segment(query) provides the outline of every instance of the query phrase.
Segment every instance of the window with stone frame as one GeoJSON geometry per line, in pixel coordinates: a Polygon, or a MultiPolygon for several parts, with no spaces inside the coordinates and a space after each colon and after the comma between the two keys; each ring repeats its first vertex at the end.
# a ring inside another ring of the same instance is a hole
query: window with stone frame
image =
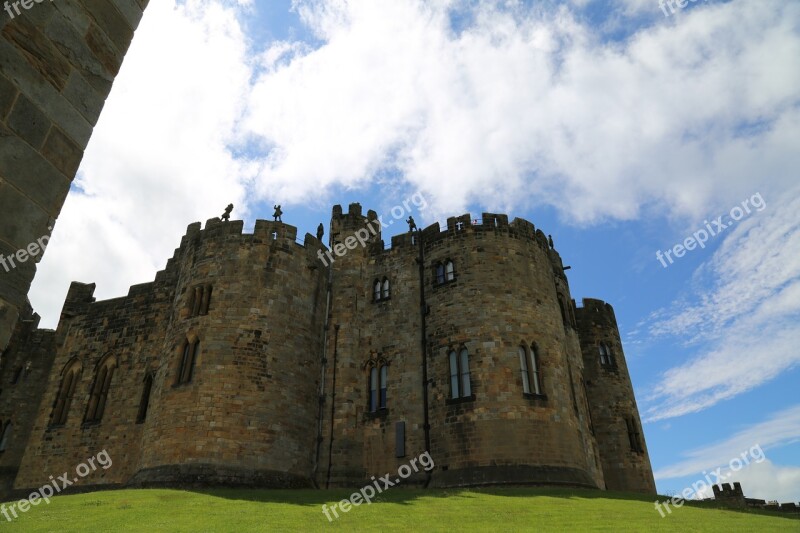
{"type": "Polygon", "coordinates": [[[3,429],[0,433],[0,452],[4,452],[7,448],[10,442],[13,426],[11,421],[7,421],[4,426],[0,421],[0,429],[3,429]]]}
{"type": "Polygon", "coordinates": [[[101,360],[98,364],[93,385],[91,391],[84,422],[88,424],[95,423],[99,423],[102,419],[106,406],[111,383],[114,371],[117,365],[115,357],[108,355],[101,360]]]}
{"type": "Polygon", "coordinates": [[[375,359],[371,359],[366,366],[368,370],[368,388],[369,392],[368,405],[368,412],[373,413],[387,409],[388,368],[388,362],[380,357],[375,359]]]}
{"type": "Polygon", "coordinates": [[[602,342],[599,344],[600,366],[611,369],[616,368],[616,364],[615,359],[612,352],[606,343],[602,342]]]}
{"type": "Polygon", "coordinates": [[[210,305],[213,286],[210,284],[202,284],[194,287],[191,291],[189,296],[188,307],[190,311],[189,317],[194,317],[208,314],[210,305]]]}
{"type": "Polygon", "coordinates": [[[450,368],[450,379],[451,399],[470,398],[472,394],[471,377],[469,363],[469,353],[466,347],[462,347],[459,351],[451,350],[448,356],[450,368]]]}
{"type": "Polygon", "coordinates": [[[57,426],[65,424],[67,419],[72,400],[75,392],[81,367],[78,360],[71,360],[62,371],[62,377],[51,417],[51,425],[57,426]]]}
{"type": "Polygon", "coordinates": [[[541,381],[540,366],[538,350],[538,346],[534,343],[528,348],[524,344],[520,345],[518,349],[523,386],[523,393],[538,396],[543,396],[541,381]]]}
{"type": "Polygon", "coordinates": [[[176,379],[176,385],[191,383],[194,374],[194,370],[196,363],[196,359],[199,351],[200,343],[198,339],[190,340],[187,338],[184,343],[182,349],[180,362],[176,379]]]}
{"type": "Polygon", "coordinates": [[[644,450],[642,445],[641,434],[634,416],[630,416],[625,418],[627,428],[630,447],[631,451],[638,453],[643,453],[644,450]]]}
{"type": "Polygon", "coordinates": [[[147,373],[144,378],[143,383],[143,388],[136,420],[137,423],[143,423],[146,419],[152,390],[153,378],[153,373],[147,373]]]}

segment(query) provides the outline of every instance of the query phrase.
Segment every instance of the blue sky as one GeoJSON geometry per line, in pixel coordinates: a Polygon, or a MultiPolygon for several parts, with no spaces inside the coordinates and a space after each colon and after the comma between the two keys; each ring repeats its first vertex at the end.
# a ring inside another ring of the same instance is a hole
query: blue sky
{"type": "Polygon", "coordinates": [[[500,212],[527,219],[552,235],[569,271],[573,298],[603,298],[615,307],[659,491],[678,492],[758,444],[767,458],[731,475],[751,497],[800,501],[800,350],[800,199],[797,170],[800,166],[800,5],[792,1],[700,1],[665,17],[656,0],[508,2],[299,0],[295,1],[160,0],[150,5],[100,120],[30,295],[46,326],[53,328],[70,280],[96,282],[100,299],[126,294],[128,285],[150,280],[166,263],[189,222],[219,216],[229,201],[236,205],[233,215],[252,227],[256,218],[271,218],[273,203],[282,203],[285,221],[297,226],[301,235],[329,221],[331,205],[357,202],[382,214],[420,190],[430,205],[415,217],[421,226],[463,213],[500,212]],[[665,269],[656,257],[745,201],[760,206],[665,269]]]}

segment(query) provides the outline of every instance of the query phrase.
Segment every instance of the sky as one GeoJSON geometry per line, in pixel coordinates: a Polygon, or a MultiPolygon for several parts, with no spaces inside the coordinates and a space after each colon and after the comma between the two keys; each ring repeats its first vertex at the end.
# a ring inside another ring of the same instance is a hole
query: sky
{"type": "MultiPolygon", "coordinates": [[[[256,218],[271,219],[273,204],[282,204],[284,221],[313,234],[319,222],[329,223],[332,205],[356,202],[384,214],[419,192],[428,205],[412,213],[421,227],[462,213],[496,212],[529,220],[550,235],[567,265],[573,298],[599,298],[614,305],[659,493],[679,494],[719,467],[726,482],[741,481],[747,497],[800,502],[800,175],[800,3],[792,0],[704,0],[663,12],[657,0],[486,1],[427,0],[160,0],[150,3],[98,123],[29,295],[44,327],[55,328],[70,281],[96,282],[98,300],[125,295],[130,285],[150,281],[172,255],[189,223],[219,216],[230,201],[234,217],[252,229],[256,218]]],[[[399,223],[384,238],[403,230],[399,223]]]]}

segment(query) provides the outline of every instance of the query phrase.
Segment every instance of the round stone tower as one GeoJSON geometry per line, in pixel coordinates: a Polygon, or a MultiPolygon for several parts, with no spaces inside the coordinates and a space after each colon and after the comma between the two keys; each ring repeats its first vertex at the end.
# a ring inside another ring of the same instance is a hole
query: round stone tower
{"type": "Polygon", "coordinates": [[[432,379],[430,407],[431,452],[438,465],[432,481],[435,486],[451,486],[508,483],[542,483],[594,487],[604,486],[582,383],[583,365],[569,289],[561,260],[546,236],[526,220],[516,219],[509,225],[506,215],[484,213],[482,220],[472,220],[469,215],[448,219],[446,231],[439,231],[438,224],[426,229],[423,234],[427,318],[429,375],[432,379]]]}
{"type": "Polygon", "coordinates": [[[323,246],[309,234],[302,245],[296,242],[296,228],[279,222],[257,221],[253,235],[242,235],[242,221],[221,222],[212,218],[201,231],[199,223],[190,225],[173,260],[179,272],[172,315],[165,329],[163,348],[152,371],[152,390],[143,435],[141,464],[132,484],[185,482],[255,484],[262,486],[310,486],[312,479],[318,408],[318,389],[326,293],[326,270],[320,267],[316,252],[323,246]]]}
{"type": "Polygon", "coordinates": [[[605,477],[605,487],[609,490],[619,490],[655,493],[656,488],[633,389],[618,329],[614,311],[611,305],[600,300],[587,298],[583,300],[583,307],[575,309],[584,362],[584,372],[592,419],[605,477]]]}

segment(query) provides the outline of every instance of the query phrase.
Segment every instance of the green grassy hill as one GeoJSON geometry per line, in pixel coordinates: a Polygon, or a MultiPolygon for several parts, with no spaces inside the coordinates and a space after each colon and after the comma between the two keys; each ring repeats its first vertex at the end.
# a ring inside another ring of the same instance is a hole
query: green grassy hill
{"type": "Polygon", "coordinates": [[[322,504],[329,506],[351,495],[349,490],[325,491],[287,491],[218,489],[205,491],[151,490],[123,490],[54,497],[49,504],[41,503],[9,522],[0,514],[0,532],[129,531],[165,532],[258,531],[539,531],[619,531],[742,532],[800,531],[800,517],[759,512],[716,509],[707,503],[688,504],[663,517],[655,510],[654,498],[640,495],[571,489],[533,488],[502,488],[459,490],[416,490],[396,488],[382,494],[371,503],[353,507],[346,514],[337,509],[338,519],[330,512],[331,522],[322,513],[322,504]]]}

